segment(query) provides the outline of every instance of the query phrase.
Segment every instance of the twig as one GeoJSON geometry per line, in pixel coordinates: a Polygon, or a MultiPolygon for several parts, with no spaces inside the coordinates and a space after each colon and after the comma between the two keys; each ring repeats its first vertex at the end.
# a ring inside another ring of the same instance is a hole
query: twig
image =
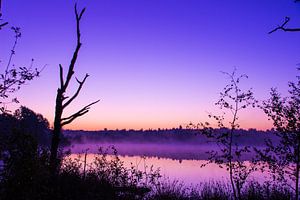
{"type": "Polygon", "coordinates": [[[286,17],[284,23],[276,28],[272,30],[269,32],[267,33],[270,34],[278,30],[282,30],[286,32],[296,32],[300,31],[300,28],[285,28],[286,24],[290,21],[290,18],[288,17],[286,17]]]}

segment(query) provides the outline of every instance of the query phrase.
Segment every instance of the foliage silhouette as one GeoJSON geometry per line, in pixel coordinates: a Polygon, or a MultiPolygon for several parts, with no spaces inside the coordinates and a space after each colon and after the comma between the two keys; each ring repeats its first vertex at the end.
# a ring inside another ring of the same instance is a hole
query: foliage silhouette
{"type": "Polygon", "coordinates": [[[229,174],[233,196],[235,200],[241,200],[241,191],[248,177],[255,169],[255,163],[246,164],[242,159],[242,155],[250,153],[250,146],[238,144],[236,137],[239,137],[237,130],[240,126],[238,122],[239,118],[239,112],[250,107],[255,107],[256,101],[253,96],[253,93],[251,89],[243,91],[240,87],[240,81],[244,78],[249,78],[245,75],[236,76],[236,69],[231,73],[222,72],[230,78],[230,83],[224,87],[223,91],[220,94],[220,98],[216,104],[222,111],[224,109],[232,114],[232,118],[229,122],[229,128],[226,130],[225,119],[225,112],[220,116],[210,114],[209,117],[215,120],[219,128],[225,130],[222,132],[216,132],[214,128],[212,128],[208,122],[199,124],[201,128],[203,128],[202,132],[209,138],[211,138],[218,145],[219,149],[217,150],[212,150],[208,152],[209,156],[208,163],[203,165],[202,167],[210,163],[216,163],[221,168],[225,167],[229,174]]]}
{"type": "MultiPolygon", "coordinates": [[[[50,134],[49,123],[41,114],[37,114],[31,110],[23,106],[22,105],[19,109],[18,108],[12,116],[12,114],[4,113],[0,114],[0,156],[0,160],[3,156],[3,152],[6,157],[10,156],[9,152],[7,152],[14,144],[11,142],[12,138],[19,134],[22,139],[25,134],[29,140],[31,138],[36,142],[38,147],[45,147],[50,144],[51,135],[50,134]],[[21,134],[18,133],[23,133],[21,134]]],[[[23,151],[21,148],[19,151],[23,151]]]]}
{"type": "Polygon", "coordinates": [[[299,181],[300,159],[300,77],[297,76],[297,82],[289,82],[288,97],[282,97],[275,88],[272,88],[270,93],[271,97],[260,106],[264,111],[272,122],[277,132],[276,132],[279,142],[275,144],[272,140],[267,140],[266,143],[267,148],[263,150],[257,150],[259,156],[261,160],[265,161],[268,166],[262,166],[263,168],[267,167],[274,176],[273,177],[275,181],[283,181],[287,185],[291,186],[291,187],[295,193],[295,199],[299,199],[299,181]],[[293,187],[287,180],[288,176],[293,183],[293,187]]]}
{"type": "MultiPolygon", "coordinates": [[[[9,112],[6,105],[8,103],[19,103],[18,99],[16,98],[10,98],[10,94],[14,93],[20,89],[22,85],[23,85],[29,81],[33,80],[34,78],[39,76],[39,75],[42,70],[38,70],[37,68],[33,69],[33,58],[31,61],[31,65],[28,67],[20,67],[18,68],[14,65],[12,63],[13,58],[15,54],[15,49],[19,39],[20,39],[21,35],[20,28],[16,27],[11,27],[11,28],[14,32],[15,36],[15,40],[9,56],[8,61],[6,67],[3,66],[4,72],[0,73],[0,112],[9,112]]],[[[2,66],[1,62],[0,63],[2,66]]]]}
{"type": "MultiPolygon", "coordinates": [[[[16,98],[12,98],[8,100],[10,95],[20,89],[22,85],[23,85],[27,82],[30,81],[36,77],[38,77],[40,73],[43,70],[38,70],[37,68],[33,69],[33,58],[31,61],[31,65],[28,67],[21,67],[17,68],[12,62],[13,58],[15,54],[15,49],[19,40],[21,37],[21,32],[19,27],[16,27],[12,26],[11,28],[14,32],[15,38],[8,60],[6,67],[2,66],[1,61],[0,59],[0,63],[4,70],[5,68],[4,72],[0,73],[0,112],[10,112],[7,108],[6,104],[9,103],[19,103],[18,99],[16,98]]],[[[0,0],[0,21],[2,21],[2,4],[2,0],[0,0]]],[[[0,30],[9,23],[7,22],[3,22],[5,23],[0,23],[0,30]]]]}
{"type": "Polygon", "coordinates": [[[126,200],[127,199],[143,199],[150,191],[149,187],[158,180],[160,174],[152,168],[146,172],[138,170],[133,166],[127,169],[118,156],[115,149],[113,149],[114,155],[108,159],[107,150],[100,150],[93,163],[87,169],[86,173],[83,172],[83,163],[80,156],[74,159],[66,157],[63,161],[56,179],[51,178],[53,177],[49,167],[49,151],[38,149],[34,139],[21,133],[17,133],[12,142],[13,145],[9,151],[12,155],[7,159],[5,159],[5,167],[1,174],[0,185],[0,195],[2,200],[11,199],[17,200],[42,199],[62,199],[66,200],[70,199],[74,200],[97,199],[109,200],[114,199],[126,200]]]}
{"type": "Polygon", "coordinates": [[[50,141],[50,131],[49,124],[48,120],[41,115],[36,113],[28,108],[24,106],[22,106],[17,110],[15,111],[14,115],[19,122],[20,126],[20,128],[24,134],[27,134],[32,135],[39,145],[49,145],[50,141]]]}

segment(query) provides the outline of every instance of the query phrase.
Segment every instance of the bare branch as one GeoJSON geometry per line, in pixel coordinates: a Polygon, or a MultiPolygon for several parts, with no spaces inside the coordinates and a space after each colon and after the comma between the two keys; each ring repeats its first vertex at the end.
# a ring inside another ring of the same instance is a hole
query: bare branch
{"type": "Polygon", "coordinates": [[[87,8],[83,8],[78,15],[77,4],[76,2],[75,7],[74,11],[75,10],[76,19],[81,20],[81,18],[84,13],[86,9],[87,8]]]}
{"type": "Polygon", "coordinates": [[[7,22],[0,24],[0,30],[6,25],[9,23],[7,22]]]}
{"type": "Polygon", "coordinates": [[[61,64],[59,64],[60,70],[60,79],[61,89],[62,89],[64,85],[63,76],[63,68],[61,64]]]}
{"type": "Polygon", "coordinates": [[[286,17],[284,23],[280,26],[278,26],[278,27],[274,29],[267,33],[270,34],[278,30],[282,30],[286,32],[296,32],[300,31],[300,28],[285,28],[286,24],[290,21],[290,18],[288,17],[286,17]]]}
{"type": "Polygon", "coordinates": [[[63,109],[69,105],[78,95],[82,88],[82,87],[89,75],[87,73],[82,81],[79,81],[76,77],[76,79],[79,84],[78,88],[74,95],[63,105],[63,109]]]}
{"type": "Polygon", "coordinates": [[[80,20],[86,9],[87,8],[83,8],[79,16],[79,20],[80,20]]]}
{"type": "Polygon", "coordinates": [[[85,114],[89,111],[90,107],[91,106],[99,102],[101,100],[96,100],[98,101],[93,102],[82,108],[82,109],[68,117],[64,118],[61,119],[61,126],[63,126],[70,123],[77,118],[85,114]]]}
{"type": "MultiPolygon", "coordinates": [[[[0,0],[0,20],[3,20],[1,19],[2,15],[2,0],[0,0]]],[[[7,22],[0,24],[0,31],[2,28],[3,27],[9,23],[7,22]]]]}
{"type": "Polygon", "coordinates": [[[83,14],[85,10],[86,9],[82,9],[79,15],[77,9],[76,3],[75,5],[75,9],[76,21],[76,25],[77,43],[76,48],[73,54],[69,68],[65,84],[64,83],[63,91],[65,91],[68,86],[69,83],[71,79],[73,74],[74,74],[74,68],[78,55],[78,53],[82,44],[81,43],[80,25],[80,21],[83,14]]]}

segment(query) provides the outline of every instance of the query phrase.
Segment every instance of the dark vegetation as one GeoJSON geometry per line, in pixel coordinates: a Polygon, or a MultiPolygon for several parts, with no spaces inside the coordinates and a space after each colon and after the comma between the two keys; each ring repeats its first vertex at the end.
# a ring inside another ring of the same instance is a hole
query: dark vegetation
{"type": "MultiPolygon", "coordinates": [[[[87,165],[84,159],[80,157],[73,159],[66,157],[60,166],[60,170],[55,179],[53,177],[51,173],[49,161],[49,152],[38,147],[36,142],[30,135],[18,134],[14,141],[14,148],[7,149],[6,155],[10,155],[4,159],[4,166],[1,171],[0,192],[1,199],[76,199],[80,200],[97,199],[145,199],[154,200],[159,199],[163,200],[168,199],[188,200],[197,199],[232,199],[230,187],[224,183],[213,182],[209,183],[203,183],[203,185],[187,187],[183,183],[162,179],[159,171],[152,168],[147,171],[143,171],[137,170],[133,164],[131,168],[126,168],[123,163],[119,158],[116,151],[113,148],[113,159],[107,157],[107,151],[100,149],[99,154],[91,165],[87,165]]],[[[242,199],[290,199],[291,195],[290,190],[284,187],[280,187],[276,184],[266,184],[262,185],[252,182],[245,186],[241,192],[242,199]]]]}
{"type": "Polygon", "coordinates": [[[273,124],[277,131],[275,135],[279,138],[279,142],[275,144],[270,140],[266,140],[266,147],[263,151],[257,150],[259,155],[259,159],[264,161],[267,166],[265,166],[273,175],[275,180],[283,182],[291,187],[295,192],[296,200],[299,196],[299,182],[300,160],[300,77],[297,76],[297,82],[289,82],[289,96],[283,98],[278,91],[274,88],[270,91],[271,98],[268,100],[263,102],[262,107],[264,111],[273,122],[273,124]],[[287,182],[288,179],[292,181],[292,185],[287,182]]]}
{"type": "MultiPolygon", "coordinates": [[[[201,130],[183,129],[150,130],[113,130],[91,131],[84,131],[66,130],[62,133],[71,145],[67,147],[71,149],[73,153],[82,153],[88,148],[90,153],[97,153],[98,146],[107,147],[114,145],[118,150],[119,155],[126,156],[142,156],[182,160],[206,160],[210,157],[206,152],[212,150],[220,151],[214,140],[201,133],[201,130]]],[[[233,142],[243,146],[254,146],[258,149],[265,148],[265,139],[270,139],[275,145],[278,141],[274,130],[264,131],[260,131],[253,129],[247,130],[239,129],[234,132],[233,142]]],[[[241,160],[251,160],[255,155],[254,151],[241,156],[241,160]]],[[[213,129],[216,135],[228,132],[228,128],[223,128],[221,129],[213,129]]]]}
{"type": "MultiPolygon", "coordinates": [[[[241,127],[238,122],[239,118],[239,113],[249,107],[254,107],[258,103],[254,98],[253,93],[251,89],[243,90],[240,87],[240,83],[243,78],[249,78],[245,75],[236,76],[236,69],[231,73],[223,73],[229,78],[229,82],[220,93],[220,99],[215,104],[220,107],[221,110],[225,109],[227,111],[231,114],[229,121],[229,127],[223,132],[216,132],[215,129],[211,128],[209,123],[200,124],[203,128],[204,135],[213,139],[218,146],[218,148],[209,151],[208,163],[202,166],[203,167],[208,164],[215,163],[221,168],[225,167],[229,174],[232,192],[234,199],[242,199],[242,190],[245,185],[250,174],[256,169],[255,162],[251,163],[247,165],[242,158],[243,154],[249,154],[251,151],[251,146],[247,144],[238,143],[238,139],[234,140],[234,137],[239,139],[240,135],[236,130],[241,127]]],[[[223,129],[226,128],[225,116],[225,112],[221,116],[209,114],[209,118],[212,118],[217,121],[218,127],[223,129]]]]}
{"type": "MultiPolygon", "coordinates": [[[[82,137],[82,132],[65,131],[64,135],[72,141],[90,140],[95,141],[124,141],[124,138],[137,142],[147,142],[174,143],[178,144],[182,143],[201,144],[209,142],[213,142],[219,146],[218,150],[209,152],[208,163],[217,163],[221,168],[225,167],[230,178],[230,184],[217,182],[203,183],[201,185],[188,187],[178,181],[170,181],[162,178],[158,170],[151,167],[143,171],[139,170],[133,165],[129,168],[125,167],[119,157],[116,149],[99,149],[98,155],[92,164],[87,164],[86,157],[71,158],[68,153],[58,148],[63,145],[62,127],[88,112],[90,107],[99,101],[93,102],[68,117],[63,117],[63,111],[78,95],[88,75],[81,81],[76,79],[79,85],[74,95],[68,98],[65,94],[74,73],[74,68],[81,45],[80,36],[80,21],[84,13],[85,9],[78,12],[75,5],[76,25],[76,47],[64,79],[63,68],[60,64],[60,86],[57,91],[54,125],[54,130],[50,130],[48,121],[42,116],[25,107],[21,107],[12,114],[6,106],[7,102],[19,103],[17,99],[12,96],[26,83],[39,75],[41,70],[34,69],[30,66],[17,68],[12,63],[15,47],[21,35],[19,28],[11,27],[15,34],[15,41],[8,62],[0,76],[0,176],[0,199],[6,200],[53,199],[144,199],[170,199],[174,200],[211,199],[232,199],[236,200],[247,199],[299,199],[300,144],[299,123],[300,103],[300,79],[289,83],[289,97],[282,97],[275,89],[271,89],[271,98],[259,105],[273,122],[275,130],[266,133],[253,130],[245,131],[240,129],[238,122],[239,116],[239,111],[258,104],[254,99],[252,91],[240,89],[239,85],[240,79],[245,75],[236,77],[235,73],[229,74],[230,82],[220,94],[220,99],[216,104],[222,109],[229,110],[232,114],[231,119],[225,116],[209,115],[218,123],[218,129],[212,128],[209,123],[205,123],[192,126],[190,130],[184,129],[137,131],[113,131],[91,132],[82,137]],[[259,183],[248,180],[248,176],[257,169],[272,174],[274,179],[270,182],[259,183]],[[257,160],[253,160],[250,166],[245,164],[242,155],[255,151],[257,160]],[[264,148],[252,148],[254,143],[263,146],[262,140],[266,141],[264,148]],[[226,126],[225,120],[229,121],[229,126],[226,126]],[[252,141],[246,141],[250,138],[256,138],[252,141]],[[107,155],[112,154],[112,158],[107,155]]],[[[290,29],[285,27],[289,21],[287,17],[285,23],[270,32],[279,30],[288,31],[298,31],[298,29],[290,29]]],[[[0,30],[7,27],[8,22],[0,23],[0,30]]],[[[2,16],[0,11],[0,20],[2,16]]]]}
{"type": "MultiPolygon", "coordinates": [[[[20,88],[28,82],[32,80],[40,75],[40,73],[43,69],[39,70],[39,69],[33,67],[34,59],[31,59],[31,63],[29,67],[23,66],[18,67],[13,64],[13,59],[16,53],[16,47],[21,36],[21,29],[18,27],[12,26],[11,29],[14,33],[14,42],[10,51],[9,57],[7,59],[6,64],[3,64],[2,58],[0,58],[0,64],[1,68],[0,77],[0,113],[7,113],[11,111],[7,108],[7,104],[14,103],[19,103],[18,99],[13,96],[20,88]]],[[[0,0],[0,31],[4,27],[8,25],[8,22],[3,22],[2,13],[1,7],[2,5],[0,0]]]]}
{"type": "Polygon", "coordinates": [[[31,65],[28,67],[17,67],[12,63],[14,55],[15,55],[15,49],[19,39],[21,38],[21,34],[20,29],[19,27],[11,27],[11,29],[14,33],[15,40],[11,50],[10,53],[6,66],[1,65],[1,68],[2,66],[4,70],[0,75],[0,112],[2,113],[6,113],[10,111],[7,108],[7,104],[12,103],[19,103],[18,99],[16,97],[12,97],[13,94],[18,91],[21,87],[22,86],[29,81],[30,81],[39,76],[39,75],[42,70],[38,70],[37,68],[33,68],[33,58],[31,61],[31,65]]]}
{"type": "MultiPolygon", "coordinates": [[[[115,143],[141,143],[145,144],[147,143],[170,144],[188,144],[192,145],[207,144],[207,142],[212,140],[203,135],[199,133],[200,129],[198,130],[186,128],[187,129],[177,128],[172,129],[156,130],[103,130],[95,131],[73,130],[64,130],[63,133],[64,136],[73,143],[115,143]]],[[[251,129],[247,130],[241,129],[237,129],[236,134],[233,138],[234,141],[240,144],[248,145],[252,145],[259,146],[264,145],[264,140],[273,136],[275,136],[275,130],[259,131],[261,130],[251,129]]],[[[217,128],[213,130],[218,134],[225,133],[230,129],[224,128],[217,128]]]]}

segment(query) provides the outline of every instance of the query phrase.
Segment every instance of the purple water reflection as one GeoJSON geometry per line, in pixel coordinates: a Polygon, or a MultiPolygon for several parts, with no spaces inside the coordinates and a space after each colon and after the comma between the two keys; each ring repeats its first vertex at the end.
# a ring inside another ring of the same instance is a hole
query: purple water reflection
{"type": "MultiPolygon", "coordinates": [[[[204,167],[199,167],[203,164],[207,162],[207,156],[205,152],[213,147],[210,146],[205,146],[201,145],[197,146],[186,145],[165,145],[153,144],[149,145],[141,144],[135,144],[122,143],[118,144],[113,144],[118,151],[121,161],[123,161],[125,166],[129,168],[132,165],[143,171],[148,170],[151,165],[153,165],[154,169],[159,168],[162,175],[172,180],[176,179],[177,180],[182,181],[187,185],[193,184],[194,185],[211,181],[219,181],[227,183],[229,180],[229,175],[225,168],[220,168],[215,164],[210,164],[204,167]]],[[[87,163],[92,163],[100,146],[104,149],[112,145],[110,144],[74,144],[71,149],[72,153],[70,157],[74,158],[86,150],[89,149],[87,157],[87,163]]],[[[260,172],[254,172],[249,178],[249,180],[254,180],[260,182],[270,179],[268,175],[260,172]]],[[[83,163],[83,156],[80,157],[83,163]]]]}

